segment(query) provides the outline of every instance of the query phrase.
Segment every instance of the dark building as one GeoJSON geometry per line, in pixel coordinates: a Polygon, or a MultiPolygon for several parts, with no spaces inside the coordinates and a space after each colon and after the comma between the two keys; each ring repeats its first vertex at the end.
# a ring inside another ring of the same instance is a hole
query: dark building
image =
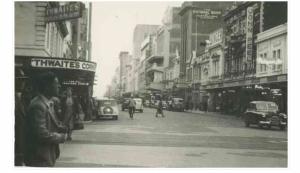
{"type": "Polygon", "coordinates": [[[181,35],[182,39],[181,44],[181,52],[180,56],[181,58],[180,62],[181,64],[180,68],[181,78],[186,77],[186,68],[187,62],[192,56],[192,51],[195,51],[197,55],[204,50],[204,48],[201,43],[202,43],[209,39],[209,33],[219,28],[223,25],[223,20],[222,16],[227,9],[232,7],[233,2],[196,2],[185,2],[182,4],[182,8],[179,14],[181,15],[181,35]]]}
{"type": "Polygon", "coordinates": [[[246,105],[251,99],[262,99],[261,95],[256,86],[261,84],[260,78],[256,78],[256,73],[257,47],[256,42],[257,38],[257,34],[269,29],[285,23],[287,22],[287,2],[243,2],[236,7],[235,9],[231,10],[224,15],[224,33],[225,37],[224,50],[224,54],[225,62],[224,60],[223,94],[226,104],[224,105],[225,111],[234,112],[238,113],[243,112],[246,105]],[[226,87],[226,91],[224,86],[230,86],[232,87],[226,87]],[[251,94],[253,97],[249,98],[251,94]]]}

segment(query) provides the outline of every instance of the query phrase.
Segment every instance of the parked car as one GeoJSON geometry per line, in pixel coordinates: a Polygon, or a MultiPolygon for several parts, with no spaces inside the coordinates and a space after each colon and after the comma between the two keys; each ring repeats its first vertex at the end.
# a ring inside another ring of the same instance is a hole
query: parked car
{"type": "Polygon", "coordinates": [[[169,109],[172,111],[179,111],[183,112],[184,110],[184,100],[181,98],[172,98],[172,102],[169,109]]]}
{"type": "Polygon", "coordinates": [[[116,100],[107,98],[102,98],[104,99],[97,99],[97,112],[96,117],[97,119],[102,118],[111,118],[117,120],[119,115],[118,105],[116,100]]]}
{"type": "Polygon", "coordinates": [[[144,106],[149,107],[150,107],[150,101],[149,100],[145,100],[144,106]]]}
{"type": "Polygon", "coordinates": [[[244,114],[244,116],[245,126],[248,127],[253,124],[257,125],[262,128],[263,127],[271,128],[272,126],[276,126],[280,127],[281,130],[285,130],[285,129],[287,125],[287,115],[283,113],[279,113],[279,110],[277,104],[273,102],[267,101],[253,101],[251,102],[250,102],[244,114]]]}
{"type": "Polygon", "coordinates": [[[129,103],[129,98],[124,98],[122,102],[121,108],[123,112],[125,109],[128,109],[129,103]]]}
{"type": "Polygon", "coordinates": [[[166,101],[162,101],[162,107],[163,109],[167,109],[168,107],[168,105],[166,101]]]}
{"type": "Polygon", "coordinates": [[[142,99],[140,98],[133,98],[133,100],[134,100],[136,105],[135,108],[136,111],[143,112],[143,106],[142,99]]]}

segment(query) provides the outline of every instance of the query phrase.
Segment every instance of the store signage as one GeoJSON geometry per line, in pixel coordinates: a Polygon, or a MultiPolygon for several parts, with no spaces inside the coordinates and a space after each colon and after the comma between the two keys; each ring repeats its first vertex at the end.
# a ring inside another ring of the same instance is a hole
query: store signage
{"type": "Polygon", "coordinates": [[[246,60],[250,61],[252,58],[253,41],[253,7],[248,7],[247,10],[246,33],[246,60]]]}
{"type": "Polygon", "coordinates": [[[193,16],[194,16],[201,19],[216,19],[220,17],[222,13],[221,11],[216,11],[209,9],[203,9],[199,10],[193,10],[192,12],[193,16]]]}
{"type": "Polygon", "coordinates": [[[210,46],[213,46],[222,42],[223,34],[223,29],[219,29],[215,31],[209,35],[210,46]]]}
{"type": "Polygon", "coordinates": [[[78,18],[82,17],[82,3],[70,3],[72,4],[68,4],[56,7],[51,7],[46,9],[46,17],[45,15],[46,22],[54,22],[66,20],[78,18]]]}
{"type": "Polygon", "coordinates": [[[60,59],[52,59],[38,58],[35,58],[31,59],[31,65],[32,67],[43,68],[51,68],[70,69],[74,69],[90,71],[95,72],[96,68],[96,64],[92,62],[76,61],[72,60],[60,59]]]}
{"type": "Polygon", "coordinates": [[[82,86],[87,86],[90,84],[88,82],[84,82],[73,80],[71,81],[63,81],[62,84],[65,85],[82,86]]]}

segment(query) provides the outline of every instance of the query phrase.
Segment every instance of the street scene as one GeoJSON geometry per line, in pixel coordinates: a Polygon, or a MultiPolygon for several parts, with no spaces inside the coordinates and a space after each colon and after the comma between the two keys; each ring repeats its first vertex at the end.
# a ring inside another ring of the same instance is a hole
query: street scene
{"type": "Polygon", "coordinates": [[[214,113],[186,113],[165,111],[166,118],[159,117],[155,118],[156,109],[145,108],[144,113],[135,113],[133,121],[130,119],[128,112],[120,112],[119,121],[103,120],[98,120],[85,124],[85,129],[74,132],[72,141],[66,143],[61,146],[61,155],[56,164],[57,167],[165,167],[287,167],[287,131],[283,132],[278,127],[271,130],[262,130],[257,127],[245,128],[242,120],[238,118],[230,116],[226,116],[214,113]]]}
{"type": "Polygon", "coordinates": [[[14,167],[93,167],[174,168],[254,167],[288,168],[288,94],[287,1],[253,1],[202,1],[122,2],[42,1],[38,2],[15,1],[14,5],[15,19],[15,64],[15,116],[14,167]]]}

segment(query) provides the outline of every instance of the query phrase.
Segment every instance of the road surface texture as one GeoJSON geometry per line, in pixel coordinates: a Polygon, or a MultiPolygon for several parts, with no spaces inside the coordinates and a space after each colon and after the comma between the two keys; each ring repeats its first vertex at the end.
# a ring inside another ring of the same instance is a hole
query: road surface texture
{"type": "Polygon", "coordinates": [[[215,113],[197,113],[175,112],[165,111],[166,118],[155,118],[155,109],[145,108],[143,113],[136,113],[132,121],[126,111],[120,111],[119,120],[98,120],[85,124],[84,130],[73,131],[73,140],[61,145],[61,154],[56,164],[56,167],[171,167],[175,168],[182,167],[287,167],[287,131],[282,131],[276,128],[270,130],[254,127],[246,128],[241,118],[215,113]]]}

